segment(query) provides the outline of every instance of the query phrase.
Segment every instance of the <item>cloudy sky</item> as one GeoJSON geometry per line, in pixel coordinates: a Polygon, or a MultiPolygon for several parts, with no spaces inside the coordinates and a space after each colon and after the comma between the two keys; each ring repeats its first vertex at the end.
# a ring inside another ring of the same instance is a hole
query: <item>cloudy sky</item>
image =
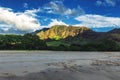
{"type": "Polygon", "coordinates": [[[85,26],[90,28],[96,31],[106,31],[110,30],[114,28],[119,28],[120,26],[120,0],[0,0],[0,33],[14,33],[21,34],[29,32],[32,32],[36,30],[41,29],[45,27],[50,27],[54,25],[68,25],[81,26],[85,26]]]}

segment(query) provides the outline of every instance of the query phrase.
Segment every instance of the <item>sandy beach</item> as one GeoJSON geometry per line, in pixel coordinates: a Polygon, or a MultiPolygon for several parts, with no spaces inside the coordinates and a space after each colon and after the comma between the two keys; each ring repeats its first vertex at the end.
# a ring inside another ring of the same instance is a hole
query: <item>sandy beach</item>
{"type": "Polygon", "coordinates": [[[120,80],[120,52],[67,52],[49,51],[0,51],[0,80],[120,80]]]}

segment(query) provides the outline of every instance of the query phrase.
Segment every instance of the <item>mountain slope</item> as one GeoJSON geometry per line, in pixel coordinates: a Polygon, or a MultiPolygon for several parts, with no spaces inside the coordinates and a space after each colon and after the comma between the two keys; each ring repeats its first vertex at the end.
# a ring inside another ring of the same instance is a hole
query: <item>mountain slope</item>
{"type": "Polygon", "coordinates": [[[108,39],[119,42],[120,44],[120,29],[118,28],[116,28],[108,32],[107,33],[108,37],[107,35],[108,39]]]}
{"type": "Polygon", "coordinates": [[[37,33],[37,34],[40,38],[41,39],[43,40],[48,39],[54,39],[59,40],[60,39],[64,39],[68,37],[73,37],[79,34],[81,34],[85,32],[89,32],[93,31],[86,27],[79,27],[67,26],[69,27],[62,25],[54,25],[56,26],[52,26],[50,29],[43,31],[43,30],[37,33]]]}

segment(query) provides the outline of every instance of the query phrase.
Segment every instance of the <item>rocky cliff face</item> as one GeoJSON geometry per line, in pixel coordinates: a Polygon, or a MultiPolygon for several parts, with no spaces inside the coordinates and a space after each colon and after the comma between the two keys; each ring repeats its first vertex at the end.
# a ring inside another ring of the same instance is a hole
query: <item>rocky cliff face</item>
{"type": "Polygon", "coordinates": [[[41,31],[36,34],[40,37],[40,39],[44,40],[47,39],[57,39],[55,40],[63,39],[69,37],[73,37],[79,34],[90,31],[92,31],[88,28],[83,26],[79,27],[68,26],[60,25],[54,25],[56,26],[52,26],[50,29],[41,31]]]}

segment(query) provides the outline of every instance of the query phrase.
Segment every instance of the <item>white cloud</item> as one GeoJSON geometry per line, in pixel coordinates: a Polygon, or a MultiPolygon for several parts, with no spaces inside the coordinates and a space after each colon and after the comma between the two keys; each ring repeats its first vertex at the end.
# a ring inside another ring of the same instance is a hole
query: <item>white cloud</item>
{"type": "Polygon", "coordinates": [[[102,0],[97,0],[96,3],[96,5],[101,6],[112,6],[112,7],[116,6],[118,0],[106,0],[100,1],[102,0]]]}
{"type": "Polygon", "coordinates": [[[60,20],[55,19],[51,19],[51,21],[48,25],[44,25],[40,27],[40,29],[45,28],[49,28],[56,25],[63,25],[67,26],[69,25],[60,20]]]}
{"type": "Polygon", "coordinates": [[[0,28],[5,32],[7,32],[9,29],[10,28],[0,28]]]}
{"type": "Polygon", "coordinates": [[[97,6],[103,5],[103,2],[99,0],[97,2],[96,0],[96,5],[99,5],[97,6]]]}
{"type": "Polygon", "coordinates": [[[0,24],[0,29],[6,32],[11,28],[11,26],[7,24],[1,23],[0,24]]]}
{"type": "Polygon", "coordinates": [[[96,28],[105,27],[120,27],[120,18],[116,17],[109,17],[98,15],[94,15],[90,14],[88,15],[83,15],[76,18],[75,19],[81,22],[79,23],[81,24],[76,24],[76,26],[85,26],[90,28],[94,28],[98,27],[96,28]]]}
{"type": "MultiPolygon", "coordinates": [[[[17,29],[23,31],[29,31],[27,32],[32,31],[34,31],[38,29],[39,29],[40,25],[39,21],[36,19],[36,13],[39,12],[39,8],[38,10],[36,9],[31,10],[27,10],[24,12],[15,12],[17,13],[13,12],[13,10],[9,8],[0,7],[0,22],[2,22],[7,25],[10,25],[7,27],[12,26],[13,29],[17,29]]],[[[0,23],[0,28],[2,26],[0,23]]]]}
{"type": "Polygon", "coordinates": [[[115,6],[116,5],[116,1],[114,0],[105,0],[107,4],[111,6],[115,6]]]}
{"type": "Polygon", "coordinates": [[[67,24],[62,21],[56,19],[52,19],[52,20],[48,26],[49,27],[56,25],[64,25],[69,26],[67,24]]]}
{"type": "Polygon", "coordinates": [[[28,4],[26,3],[24,3],[23,6],[24,8],[28,8],[28,4]]]}
{"type": "Polygon", "coordinates": [[[47,4],[44,6],[44,10],[48,10],[48,13],[58,14],[63,15],[76,16],[83,14],[85,14],[85,11],[79,6],[76,8],[71,9],[66,7],[63,3],[63,1],[51,1],[51,2],[47,4]]]}
{"type": "Polygon", "coordinates": [[[24,14],[34,17],[38,16],[35,14],[42,11],[41,10],[39,7],[38,9],[28,10],[25,11],[24,14]]]}

